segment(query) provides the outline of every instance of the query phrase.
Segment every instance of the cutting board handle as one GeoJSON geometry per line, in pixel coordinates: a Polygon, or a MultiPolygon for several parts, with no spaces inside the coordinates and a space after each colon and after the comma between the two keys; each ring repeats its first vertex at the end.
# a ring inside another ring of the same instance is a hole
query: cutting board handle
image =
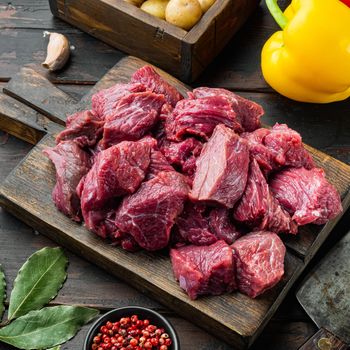
{"type": "Polygon", "coordinates": [[[299,348],[299,350],[347,350],[349,347],[338,338],[330,332],[323,328],[321,328],[318,332],[311,337],[306,343],[299,348]]]}

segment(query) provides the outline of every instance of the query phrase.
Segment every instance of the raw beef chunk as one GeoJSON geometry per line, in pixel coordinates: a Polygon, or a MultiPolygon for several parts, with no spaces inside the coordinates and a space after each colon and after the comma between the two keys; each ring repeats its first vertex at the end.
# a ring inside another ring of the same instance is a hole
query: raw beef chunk
{"type": "Polygon", "coordinates": [[[200,98],[212,96],[221,96],[225,97],[229,100],[231,104],[233,109],[236,113],[239,121],[245,131],[253,131],[260,127],[260,119],[264,113],[263,108],[258,104],[254,102],[244,98],[228,90],[217,88],[200,87],[193,90],[189,95],[195,98],[200,98]]]}
{"type": "Polygon", "coordinates": [[[132,83],[142,83],[149,90],[155,93],[164,95],[168,103],[174,107],[178,101],[182,99],[183,97],[177,90],[166,81],[150,66],[144,66],[135,72],[132,77],[131,80],[132,83]]]}
{"type": "Polygon", "coordinates": [[[216,127],[212,136],[208,142],[204,147],[198,160],[190,198],[198,201],[213,202],[232,208],[237,201],[243,194],[246,184],[248,172],[249,160],[249,154],[247,142],[236,134],[230,129],[221,124],[216,127]]]}
{"type": "Polygon", "coordinates": [[[146,87],[142,84],[138,83],[132,84],[117,84],[107,89],[103,89],[96,93],[92,97],[92,108],[98,116],[102,119],[104,119],[108,116],[114,113],[114,111],[121,98],[131,93],[142,92],[146,91],[146,87]]]}
{"type": "Polygon", "coordinates": [[[132,252],[134,252],[140,249],[139,245],[137,243],[133,237],[130,234],[121,232],[117,229],[118,230],[114,231],[111,237],[113,246],[114,245],[119,245],[125,250],[132,252]]]}
{"type": "Polygon", "coordinates": [[[53,148],[46,149],[42,152],[47,155],[54,164],[56,169],[56,184],[53,190],[52,197],[57,209],[77,222],[81,220],[80,211],[80,201],[76,191],[76,187],[81,179],[89,170],[91,165],[88,154],[79,147],[78,144],[72,141],[63,141],[53,148]]]}
{"type": "Polygon", "coordinates": [[[58,143],[65,140],[74,140],[79,143],[82,147],[86,146],[90,147],[95,145],[98,139],[102,134],[103,129],[104,121],[99,118],[94,112],[88,110],[84,111],[78,112],[68,117],[66,124],[66,128],[58,134],[56,138],[56,142],[58,143]]]}
{"type": "Polygon", "coordinates": [[[242,128],[240,124],[237,120],[236,114],[233,110],[231,105],[227,98],[219,96],[212,97],[209,97],[197,99],[186,99],[179,101],[173,111],[171,116],[167,118],[165,125],[167,139],[175,141],[181,141],[184,136],[189,135],[194,135],[202,138],[206,140],[210,137],[215,127],[219,124],[224,124],[230,128],[238,132],[242,132],[242,128]]]}
{"type": "Polygon", "coordinates": [[[198,140],[194,138],[188,138],[181,142],[174,142],[165,140],[162,144],[160,148],[162,152],[165,156],[169,163],[173,165],[179,169],[183,173],[189,176],[194,175],[196,168],[196,158],[200,155],[202,148],[202,143],[198,140]]]}
{"type": "Polygon", "coordinates": [[[171,250],[170,254],[173,270],[175,277],[179,282],[181,288],[184,289],[192,300],[196,299],[199,295],[218,295],[231,292],[236,289],[235,270],[235,265],[231,248],[223,241],[219,241],[209,246],[187,246],[171,250]]]}
{"type": "Polygon", "coordinates": [[[161,172],[154,178],[142,184],[137,192],[132,195],[125,197],[116,214],[116,224],[120,231],[129,233],[142,248],[152,251],[161,249],[167,246],[169,241],[170,231],[177,217],[183,209],[183,204],[187,197],[189,189],[182,175],[174,171],[172,172],[161,172]]]}
{"type": "Polygon", "coordinates": [[[95,227],[97,226],[94,222],[94,214],[90,211],[96,211],[100,221],[101,221],[111,206],[109,202],[116,197],[135,192],[143,180],[150,162],[150,153],[151,149],[149,143],[140,141],[137,142],[125,141],[106,150],[100,152],[97,156],[94,164],[84,180],[84,184],[78,187],[83,187],[81,193],[81,204],[83,216],[87,227],[96,232],[95,227]],[[99,213],[102,209],[102,214],[99,213]]]}
{"type": "Polygon", "coordinates": [[[133,93],[126,96],[121,99],[113,113],[107,116],[104,128],[102,143],[102,147],[106,148],[125,140],[138,140],[150,130],[157,122],[162,106],[165,102],[164,96],[148,92],[141,92],[139,93],[133,93]]]}
{"type": "Polygon", "coordinates": [[[218,240],[223,240],[230,245],[241,235],[229,219],[229,211],[225,208],[218,208],[208,209],[205,205],[188,202],[185,206],[184,210],[178,218],[176,222],[177,225],[175,233],[177,236],[175,242],[176,244],[181,243],[188,243],[196,245],[209,245],[214,243],[218,240]]]}
{"type": "Polygon", "coordinates": [[[277,233],[283,232],[297,234],[297,225],[292,220],[289,214],[283,209],[281,207],[271,193],[265,178],[259,167],[258,163],[253,159],[250,164],[249,174],[245,191],[234,211],[234,219],[241,222],[254,229],[261,230],[268,230],[277,233]]]}
{"type": "Polygon", "coordinates": [[[118,204],[117,200],[112,199],[98,208],[89,209],[82,207],[83,214],[85,225],[88,229],[95,233],[99,236],[105,239],[108,238],[112,238],[117,230],[115,223],[115,209],[118,204]]]}
{"type": "Polygon", "coordinates": [[[267,173],[285,166],[302,167],[309,169],[314,168],[314,163],[312,157],[304,148],[300,134],[289,128],[284,124],[275,124],[272,129],[258,129],[251,133],[246,133],[242,134],[242,137],[246,138],[248,142],[251,156],[256,159],[266,174],[267,173]]]}
{"type": "Polygon", "coordinates": [[[284,260],[286,249],[279,236],[274,233],[266,231],[262,231],[248,234],[235,241],[232,247],[237,266],[237,276],[238,288],[242,293],[246,294],[250,297],[254,298],[271,288],[279,282],[284,273],[284,260]]]}
{"type": "Polygon", "coordinates": [[[303,168],[290,168],[275,174],[270,183],[271,188],[275,196],[279,202],[292,216],[298,225],[304,225],[310,223],[319,224],[323,224],[338,215],[342,210],[342,208],[340,196],[335,187],[326,180],[324,171],[319,168],[314,168],[310,170],[303,168]]]}
{"type": "Polygon", "coordinates": [[[176,222],[178,231],[178,233],[184,242],[196,245],[209,245],[214,243],[218,240],[215,234],[211,230],[208,219],[206,211],[206,206],[201,204],[195,205],[190,202],[187,202],[184,210],[178,218],[176,222]]]}
{"type": "Polygon", "coordinates": [[[147,174],[147,180],[152,178],[158,175],[158,173],[166,171],[174,171],[174,169],[169,163],[165,157],[160,151],[156,149],[152,149],[151,151],[151,155],[149,168],[147,174]]]}
{"type": "Polygon", "coordinates": [[[209,215],[209,224],[212,232],[214,233],[218,240],[224,240],[227,244],[231,244],[241,236],[241,234],[236,228],[231,221],[229,217],[229,211],[225,208],[213,208],[209,215]]]}

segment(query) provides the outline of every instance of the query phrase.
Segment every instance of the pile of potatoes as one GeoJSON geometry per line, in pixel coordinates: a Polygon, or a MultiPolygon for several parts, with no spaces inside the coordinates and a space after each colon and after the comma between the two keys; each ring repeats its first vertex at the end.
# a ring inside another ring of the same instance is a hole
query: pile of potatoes
{"type": "Polygon", "coordinates": [[[185,30],[190,30],[200,19],[205,12],[211,7],[215,0],[142,0],[124,0],[127,2],[139,7],[144,11],[152,15],[165,20],[170,23],[175,25],[185,30]]]}

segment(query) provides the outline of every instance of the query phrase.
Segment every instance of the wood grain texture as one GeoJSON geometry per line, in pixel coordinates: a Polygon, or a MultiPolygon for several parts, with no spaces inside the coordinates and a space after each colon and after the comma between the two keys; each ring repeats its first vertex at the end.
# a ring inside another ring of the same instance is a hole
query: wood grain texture
{"type": "Polygon", "coordinates": [[[14,76],[4,88],[3,91],[7,94],[28,105],[37,111],[43,114],[58,124],[65,125],[66,116],[73,113],[77,110],[76,106],[77,102],[71,97],[56,87],[47,79],[30,68],[24,67],[14,76]]]}
{"type": "Polygon", "coordinates": [[[31,108],[15,99],[0,92],[0,129],[29,143],[34,144],[38,143],[41,139],[47,133],[54,135],[63,128],[43,115],[37,112],[31,108]]]}
{"type": "Polygon", "coordinates": [[[308,341],[299,348],[299,350],[347,350],[349,347],[333,334],[322,327],[318,332],[311,337],[308,341]]]}
{"type": "MultiPolygon", "coordinates": [[[[48,159],[43,156],[42,150],[46,147],[55,145],[52,136],[47,135],[5,181],[1,189],[1,203],[9,211],[59,243],[80,254],[150,295],[169,307],[196,322],[209,331],[215,330],[235,347],[241,349],[246,348],[251,345],[276,310],[290,288],[329,233],[336,220],[320,228],[315,226],[310,233],[302,228],[298,237],[289,238],[286,243],[289,249],[286,259],[286,273],[282,282],[275,288],[264,295],[254,300],[239,293],[217,297],[206,297],[194,302],[189,300],[173,279],[169,259],[164,255],[141,252],[135,255],[109,246],[83,227],[72,222],[57,211],[51,199],[51,193],[55,180],[54,168],[48,159]]],[[[342,194],[344,208],[350,204],[347,195],[350,184],[350,167],[327,156],[320,152],[309,148],[317,163],[325,167],[330,179],[342,194]]],[[[131,56],[119,62],[79,104],[80,108],[86,108],[92,92],[107,87],[114,83],[127,81],[135,70],[146,63],[131,56]]],[[[161,74],[184,94],[187,88],[182,83],[159,70],[161,74]]],[[[41,79],[34,78],[40,88],[41,79]]],[[[39,100],[43,100],[43,95],[39,100]]]]}
{"type": "Polygon", "coordinates": [[[82,2],[78,0],[50,0],[51,8],[54,15],[113,46],[131,55],[135,55],[164,69],[185,81],[193,81],[222,49],[257,6],[259,0],[240,0],[233,2],[229,0],[218,0],[207,12],[203,17],[189,32],[170,24],[165,21],[150,15],[122,0],[89,0],[82,2]]]}

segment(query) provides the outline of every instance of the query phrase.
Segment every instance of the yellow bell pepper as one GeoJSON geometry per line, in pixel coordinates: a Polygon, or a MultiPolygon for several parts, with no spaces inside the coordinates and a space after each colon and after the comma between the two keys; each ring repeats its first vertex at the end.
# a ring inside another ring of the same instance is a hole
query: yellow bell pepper
{"type": "Polygon", "coordinates": [[[277,4],[277,0],[265,0],[270,12],[282,29],[271,36],[263,47],[261,61],[263,75],[266,81],[277,91],[285,96],[298,101],[320,103],[326,103],[347,99],[350,95],[350,0],[293,0],[283,14],[277,4]]]}

